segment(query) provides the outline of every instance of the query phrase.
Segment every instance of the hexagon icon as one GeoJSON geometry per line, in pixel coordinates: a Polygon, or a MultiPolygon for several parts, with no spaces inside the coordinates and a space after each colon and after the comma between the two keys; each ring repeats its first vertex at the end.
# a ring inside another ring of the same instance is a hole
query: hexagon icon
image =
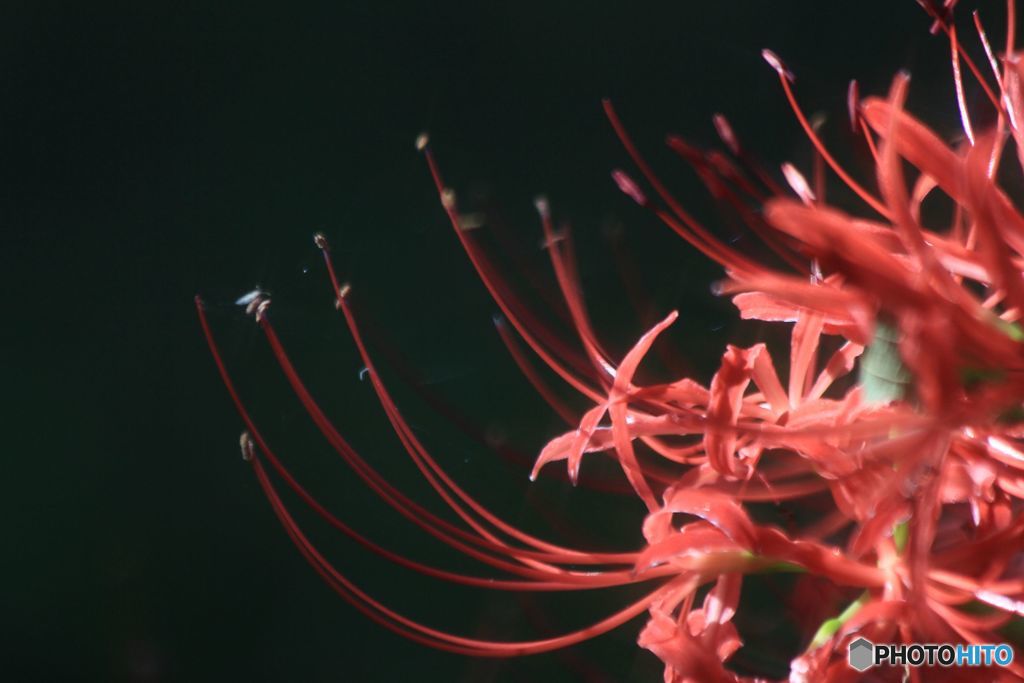
{"type": "Polygon", "coordinates": [[[850,643],[849,648],[849,663],[852,668],[862,672],[873,666],[873,644],[866,639],[861,637],[850,643]]]}

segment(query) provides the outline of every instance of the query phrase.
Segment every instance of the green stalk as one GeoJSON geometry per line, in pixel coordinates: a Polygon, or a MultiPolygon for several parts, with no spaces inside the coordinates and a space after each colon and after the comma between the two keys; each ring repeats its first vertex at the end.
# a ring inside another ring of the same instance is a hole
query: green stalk
{"type": "Polygon", "coordinates": [[[859,611],[861,607],[869,601],[870,595],[869,591],[865,590],[860,596],[849,605],[836,617],[824,621],[815,634],[809,646],[808,650],[813,650],[822,645],[832,638],[842,625],[851,618],[859,611]]]}

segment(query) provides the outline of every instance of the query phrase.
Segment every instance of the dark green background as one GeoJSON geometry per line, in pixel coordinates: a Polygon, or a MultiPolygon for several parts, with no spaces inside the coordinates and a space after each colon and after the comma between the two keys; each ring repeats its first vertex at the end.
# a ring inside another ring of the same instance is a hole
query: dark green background
{"type": "MultiPolygon", "coordinates": [[[[344,2],[302,7],[261,3],[3,3],[0,15],[0,271],[5,277],[2,336],[3,544],[0,597],[0,675],[4,680],[241,681],[661,680],[658,660],[634,646],[639,620],[590,646],[518,662],[479,662],[424,650],[366,622],[325,588],[290,545],[237,452],[239,424],[203,344],[190,299],[205,295],[228,360],[269,435],[301,478],[346,520],[391,547],[452,568],[478,569],[429,542],[373,499],[328,451],[274,369],[260,334],[231,302],[257,283],[274,293],[273,318],[318,397],[356,447],[419,500],[432,503],[381,416],[338,318],[310,235],[319,229],[330,237],[358,308],[436,395],[457,404],[488,434],[532,456],[563,428],[521,378],[490,326],[493,309],[447,226],[413,138],[429,128],[439,160],[466,203],[507,224],[527,263],[545,273],[531,201],[539,191],[550,195],[558,217],[574,223],[588,297],[600,333],[618,354],[643,330],[615,273],[613,247],[631,252],[647,294],[641,320],[680,307],[684,318],[664,344],[689,356],[698,377],[707,381],[724,343],[737,337],[731,306],[710,296],[707,284],[720,274],[614,189],[607,172],[627,163],[600,110],[600,97],[612,96],[637,138],[685,202],[731,237],[691,174],[660,145],[665,132],[678,131],[701,143],[715,142],[710,115],[723,110],[744,140],[775,168],[786,159],[807,167],[810,154],[759,51],[772,46],[798,74],[798,90],[808,110],[827,112],[829,141],[850,151],[845,116],[845,82],[857,75],[865,92],[883,92],[897,67],[914,72],[913,105],[948,136],[957,132],[946,50],[913,0],[689,2],[665,3],[476,3],[344,2]]],[[[635,548],[642,509],[635,501],[572,490],[548,477],[531,487],[524,466],[507,464],[448,426],[393,372],[385,371],[416,428],[460,482],[513,521],[557,539],[600,547],[635,548]],[[581,528],[578,536],[549,529],[553,519],[581,528]]],[[[510,639],[572,629],[622,603],[628,594],[538,598],[528,619],[516,599],[443,586],[386,566],[298,514],[331,558],[380,598],[425,621],[463,633],[510,639]]],[[[999,26],[1003,3],[991,3],[989,23],[999,26]]]]}

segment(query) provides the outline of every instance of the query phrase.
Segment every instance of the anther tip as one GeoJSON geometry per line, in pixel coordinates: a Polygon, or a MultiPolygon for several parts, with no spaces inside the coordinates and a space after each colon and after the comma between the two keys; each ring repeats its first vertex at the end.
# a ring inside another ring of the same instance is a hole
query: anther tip
{"type": "Polygon", "coordinates": [[[351,290],[351,284],[347,282],[342,284],[339,288],[338,297],[340,299],[345,299],[349,294],[351,290]]]}
{"type": "Polygon", "coordinates": [[[271,302],[270,299],[264,299],[256,301],[260,301],[259,302],[255,309],[255,319],[257,323],[262,322],[266,314],[266,311],[269,307],[271,302]]]}
{"type": "Polygon", "coordinates": [[[740,150],[739,142],[729,121],[722,113],[715,113],[712,118],[713,124],[720,138],[734,155],[738,155],[740,150]]]}
{"type": "Polygon", "coordinates": [[[620,190],[631,198],[638,204],[642,206],[647,206],[647,198],[637,184],[627,174],[617,169],[612,172],[612,178],[620,190]]]}
{"type": "Polygon", "coordinates": [[[422,152],[426,149],[429,144],[429,135],[425,132],[421,132],[417,137],[415,141],[415,146],[418,151],[422,152]]]}
{"type": "Polygon", "coordinates": [[[240,448],[243,461],[250,462],[255,458],[255,449],[251,435],[247,431],[243,431],[240,436],[239,441],[240,448]]]}
{"type": "Polygon", "coordinates": [[[455,191],[452,189],[447,187],[442,189],[440,197],[442,205],[446,210],[454,210],[456,203],[456,198],[455,191]]]}
{"type": "Polygon", "coordinates": [[[852,79],[848,85],[847,101],[848,113],[852,131],[857,134],[860,121],[860,102],[859,85],[856,79],[852,79]]]}
{"type": "Polygon", "coordinates": [[[787,182],[804,204],[809,205],[813,205],[817,200],[816,196],[803,174],[794,166],[790,162],[786,162],[781,165],[782,171],[787,182]]]}
{"type": "MultiPolygon", "coordinates": [[[[234,304],[241,306],[249,307],[263,298],[265,294],[258,285],[255,288],[237,298],[234,304]]],[[[248,314],[250,311],[246,310],[248,314]]]]}
{"type": "Polygon", "coordinates": [[[781,59],[774,52],[769,49],[763,49],[761,54],[763,59],[781,76],[792,83],[795,79],[792,73],[785,66],[781,59]]]}
{"type": "Polygon", "coordinates": [[[326,236],[321,232],[316,232],[313,237],[314,244],[320,249],[324,251],[329,250],[329,245],[326,236]]]}
{"type": "Polygon", "coordinates": [[[265,292],[262,292],[257,286],[257,288],[239,298],[235,303],[240,306],[245,306],[245,315],[255,315],[258,322],[264,310],[269,305],[270,301],[265,292]]]}
{"type": "Polygon", "coordinates": [[[550,208],[548,200],[545,196],[539,195],[534,200],[534,206],[542,218],[547,218],[550,214],[550,208]]]}

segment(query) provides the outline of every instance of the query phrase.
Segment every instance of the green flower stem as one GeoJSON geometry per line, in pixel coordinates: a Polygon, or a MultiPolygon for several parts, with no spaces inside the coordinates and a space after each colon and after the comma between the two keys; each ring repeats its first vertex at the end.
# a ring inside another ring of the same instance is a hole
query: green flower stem
{"type": "Polygon", "coordinates": [[[870,598],[870,592],[865,590],[861,595],[843,610],[843,612],[836,617],[824,621],[815,634],[807,650],[812,650],[818,648],[832,638],[845,622],[852,618],[870,598]]]}

